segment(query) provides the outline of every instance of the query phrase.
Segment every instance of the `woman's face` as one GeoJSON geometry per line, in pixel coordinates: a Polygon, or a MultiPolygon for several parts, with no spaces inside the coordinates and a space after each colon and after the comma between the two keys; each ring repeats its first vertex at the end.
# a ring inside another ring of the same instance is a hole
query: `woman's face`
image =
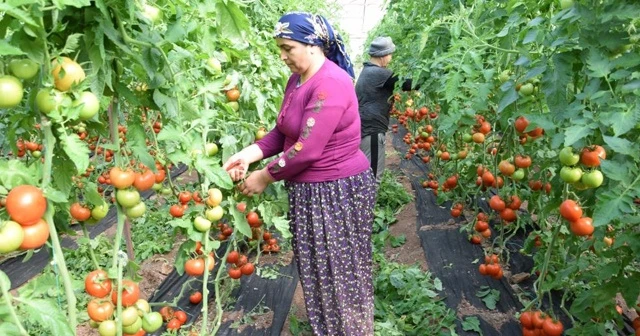
{"type": "Polygon", "coordinates": [[[310,66],[311,62],[311,53],[313,48],[309,45],[292,40],[280,38],[276,38],[276,42],[280,50],[280,57],[291,70],[292,72],[300,74],[304,73],[310,66]]]}

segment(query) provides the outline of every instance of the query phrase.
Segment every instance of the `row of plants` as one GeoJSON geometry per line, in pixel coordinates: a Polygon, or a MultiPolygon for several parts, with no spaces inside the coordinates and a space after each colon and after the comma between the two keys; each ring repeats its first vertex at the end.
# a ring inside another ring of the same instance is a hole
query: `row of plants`
{"type": "Polygon", "coordinates": [[[230,155],[265,135],[275,121],[288,71],[281,65],[271,34],[273,25],[286,10],[308,10],[327,14],[331,8],[323,2],[303,3],[296,0],[271,2],[204,1],[142,1],[80,0],[42,1],[29,0],[0,3],[0,260],[23,257],[24,264],[38,248],[51,248],[52,261],[45,273],[14,296],[8,277],[1,272],[0,332],[7,335],[47,334],[74,335],[80,323],[88,323],[102,335],[141,335],[165,327],[171,330],[189,330],[192,326],[183,315],[152,310],[148,302],[140,298],[137,270],[139,263],[154,254],[166,252],[177,238],[184,239],[175,261],[177,271],[216,284],[212,297],[205,285],[200,292],[204,317],[213,296],[216,312],[214,321],[203,320],[194,334],[215,334],[221,325],[225,296],[238,278],[252,274],[262,253],[276,253],[281,249],[274,233],[285,239],[289,238],[285,192],[282,184],[272,185],[263,196],[247,198],[239,194],[221,165],[230,155]],[[114,239],[88,237],[89,227],[107,219],[108,210],[116,208],[114,239]],[[197,183],[181,183],[170,176],[180,166],[197,177],[197,183]],[[79,249],[72,252],[62,250],[59,235],[78,236],[79,249]],[[63,295],[50,294],[52,280],[63,295]],[[214,264],[222,263],[214,275],[214,264]]]}
{"type": "Polygon", "coordinates": [[[431,168],[422,185],[437,194],[438,202],[450,201],[452,217],[465,215],[464,231],[471,243],[483,245],[485,255],[480,257],[479,273],[499,279],[508,274],[509,251],[506,247],[514,237],[526,234],[526,241],[520,252],[533,256],[534,291],[524,298],[525,309],[518,315],[524,335],[592,335],[613,334],[623,327],[623,305],[629,308],[629,317],[636,318],[639,300],[640,232],[637,228],[640,197],[640,159],[633,148],[640,136],[640,33],[637,29],[640,5],[628,2],[579,0],[515,1],[434,1],[427,3],[411,0],[397,0],[390,3],[386,16],[370,36],[389,35],[398,46],[392,65],[394,72],[421,84],[419,90],[396,94],[393,113],[409,131],[404,140],[409,146],[406,158],[418,155],[431,168]],[[559,312],[553,309],[551,292],[557,290],[562,293],[559,312]],[[484,196],[493,211],[485,214],[474,201],[484,196]],[[565,315],[571,324],[564,326],[557,318],[565,315]]]}

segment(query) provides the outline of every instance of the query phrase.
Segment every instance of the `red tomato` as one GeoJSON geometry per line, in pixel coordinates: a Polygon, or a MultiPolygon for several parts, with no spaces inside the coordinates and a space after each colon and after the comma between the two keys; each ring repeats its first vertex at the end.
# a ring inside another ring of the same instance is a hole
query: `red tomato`
{"type": "Polygon", "coordinates": [[[35,225],[23,226],[24,234],[24,239],[21,245],[20,244],[20,249],[26,250],[29,249],[34,249],[38,248],[42,246],[46,243],[50,233],[48,224],[44,220],[40,219],[35,225]]]}
{"type": "Polygon", "coordinates": [[[201,302],[202,300],[202,293],[198,291],[193,293],[192,293],[189,298],[190,302],[193,304],[197,304],[201,302]]]}
{"type": "Polygon", "coordinates": [[[105,297],[111,293],[112,287],[112,283],[108,276],[106,271],[102,270],[94,270],[87,275],[85,279],[85,289],[88,294],[95,297],[101,298],[105,297]]]}
{"type": "Polygon", "coordinates": [[[93,321],[100,322],[104,321],[110,318],[114,311],[114,307],[112,303],[107,300],[97,299],[92,299],[88,304],[87,311],[89,316],[93,321]]]}
{"type": "Polygon", "coordinates": [[[13,188],[8,194],[6,198],[6,204],[5,206],[8,214],[14,221],[23,226],[36,224],[43,216],[46,210],[47,202],[41,190],[35,186],[27,185],[22,185],[13,188]]]}
{"type": "MultiPolygon", "coordinates": [[[[134,305],[139,298],[140,294],[140,290],[139,289],[138,284],[130,280],[123,280],[122,283],[123,287],[122,294],[122,306],[126,307],[134,305]]],[[[112,292],[112,302],[117,305],[117,298],[118,288],[112,292]]]]}

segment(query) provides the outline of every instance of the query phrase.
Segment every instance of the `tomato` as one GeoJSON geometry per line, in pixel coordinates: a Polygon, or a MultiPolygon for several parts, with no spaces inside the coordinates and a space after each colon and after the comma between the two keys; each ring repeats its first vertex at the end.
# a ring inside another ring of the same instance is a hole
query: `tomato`
{"type": "Polygon", "coordinates": [[[25,234],[23,228],[17,223],[13,221],[3,221],[0,225],[0,242],[3,242],[0,245],[0,253],[8,253],[17,250],[21,245],[23,243],[25,234]]]}
{"type": "Polygon", "coordinates": [[[263,240],[265,241],[269,241],[272,237],[271,233],[267,232],[264,232],[263,235],[263,240]]]}
{"type": "Polygon", "coordinates": [[[57,89],[64,92],[69,90],[72,86],[77,85],[83,81],[86,77],[85,73],[83,69],[78,63],[71,59],[67,57],[62,57],[62,59],[58,61],[54,61],[52,66],[53,68],[52,73],[54,80],[54,84],[57,89]]]}
{"type": "Polygon", "coordinates": [[[570,223],[570,229],[572,233],[578,236],[587,236],[591,235],[594,231],[593,222],[590,217],[583,217],[571,222],[570,223]]]}
{"type": "Polygon", "coordinates": [[[582,177],[583,173],[582,169],[578,167],[572,167],[564,166],[560,171],[560,176],[562,180],[568,183],[574,183],[580,181],[581,177],[582,177]]]}
{"type": "Polygon", "coordinates": [[[11,219],[21,225],[26,226],[36,224],[43,216],[46,210],[47,202],[41,190],[35,186],[27,185],[21,185],[14,188],[7,194],[5,208],[11,219]]]}
{"type": "Polygon", "coordinates": [[[16,77],[20,79],[30,79],[34,77],[37,73],[40,67],[37,63],[27,58],[23,59],[15,59],[11,60],[9,64],[9,68],[12,74],[16,77]]]}
{"type": "Polygon", "coordinates": [[[235,102],[239,99],[240,95],[240,91],[239,90],[234,88],[235,89],[233,89],[226,91],[226,96],[229,102],[235,102]]]}
{"type": "Polygon", "coordinates": [[[151,170],[147,169],[142,173],[136,173],[133,185],[138,191],[145,191],[150,189],[154,186],[155,182],[155,175],[151,170]]]}
{"type": "Polygon", "coordinates": [[[483,232],[489,229],[489,224],[485,221],[478,220],[474,226],[474,229],[478,232],[483,232]]]}
{"type": "Polygon", "coordinates": [[[498,78],[501,83],[503,83],[507,82],[510,78],[510,71],[508,70],[504,70],[499,74],[498,78]]]}
{"type": "Polygon", "coordinates": [[[571,147],[565,147],[560,151],[559,155],[559,159],[562,165],[567,166],[572,166],[576,164],[580,161],[580,156],[576,153],[573,152],[573,148],[571,147]]]}
{"type": "Polygon", "coordinates": [[[201,258],[197,258],[195,259],[191,259],[186,261],[184,267],[186,273],[191,276],[199,276],[203,274],[204,274],[205,267],[204,260],[201,258]]]}
{"type": "MultiPolygon", "coordinates": [[[[166,171],[163,169],[159,170],[158,171],[155,175],[155,182],[158,183],[162,183],[164,180],[166,176],[166,171]]],[[[171,193],[171,190],[167,188],[162,188],[162,194],[163,194],[167,195],[171,193]],[[164,190],[164,189],[166,189],[169,191],[165,193],[164,190]]]]}
{"type": "Polygon", "coordinates": [[[167,322],[172,319],[173,319],[174,310],[170,307],[169,306],[165,306],[161,308],[159,312],[162,317],[163,321],[167,322]]]}
{"type": "Polygon", "coordinates": [[[192,304],[197,304],[201,302],[202,298],[202,293],[198,291],[193,293],[192,293],[189,298],[189,299],[192,304]]]}
{"type": "Polygon", "coordinates": [[[516,155],[514,162],[516,167],[521,168],[528,168],[530,165],[531,167],[532,162],[531,158],[528,156],[516,155]]]}
{"type": "Polygon", "coordinates": [[[151,311],[151,309],[148,301],[144,299],[138,299],[134,305],[138,312],[138,313],[139,316],[143,316],[151,311]]]}
{"type": "Polygon", "coordinates": [[[139,318],[138,312],[136,307],[132,306],[125,308],[122,312],[121,317],[122,325],[125,326],[130,326],[137,322],[139,318]]]}
{"type": "Polygon", "coordinates": [[[506,208],[504,207],[506,206],[504,201],[503,201],[499,195],[495,195],[491,197],[489,204],[492,209],[497,211],[501,211],[506,208]]]}
{"type": "Polygon", "coordinates": [[[207,59],[206,63],[207,69],[210,73],[215,74],[220,74],[222,70],[220,61],[216,58],[215,57],[211,57],[207,59]]]}
{"type": "Polygon", "coordinates": [[[176,311],[174,314],[174,318],[178,320],[182,324],[186,323],[187,319],[187,316],[185,312],[183,311],[176,311]]]}
{"type": "Polygon", "coordinates": [[[192,193],[188,191],[183,191],[179,193],[179,199],[180,203],[185,204],[192,200],[192,193]]]}
{"type": "Polygon", "coordinates": [[[511,176],[511,178],[517,181],[524,179],[525,175],[525,170],[520,168],[518,170],[517,168],[511,176]]]}
{"type": "Polygon", "coordinates": [[[146,211],[146,205],[144,202],[140,202],[132,207],[130,207],[125,209],[126,216],[132,219],[138,218],[144,215],[146,211]]]}
{"type": "Polygon", "coordinates": [[[600,160],[606,158],[606,153],[603,147],[599,146],[593,146],[591,147],[586,147],[582,150],[580,158],[581,163],[588,167],[596,167],[600,165],[600,160]]]}
{"type": "Polygon", "coordinates": [[[219,150],[217,144],[213,143],[208,143],[206,144],[205,145],[205,152],[207,156],[213,156],[218,153],[219,150]]]}
{"type": "Polygon", "coordinates": [[[0,108],[9,108],[17,106],[22,100],[24,93],[22,84],[19,79],[12,76],[0,76],[0,108]]]}
{"type": "Polygon", "coordinates": [[[71,205],[70,210],[70,215],[75,219],[81,222],[88,220],[91,216],[91,211],[89,208],[82,206],[80,203],[76,202],[71,205]]]}
{"type": "Polygon", "coordinates": [[[99,298],[103,298],[110,294],[112,289],[112,283],[108,276],[106,271],[98,269],[91,272],[85,277],[85,291],[90,295],[99,298]]]}
{"type": "Polygon", "coordinates": [[[96,95],[89,91],[86,91],[81,93],[77,99],[73,101],[72,106],[82,106],[79,115],[79,120],[87,120],[92,118],[99,112],[100,108],[100,103],[96,95]]]}
{"type": "Polygon", "coordinates": [[[555,321],[552,319],[548,318],[543,322],[542,329],[543,329],[546,336],[561,336],[564,330],[563,325],[560,321],[555,321]]]}
{"type": "Polygon", "coordinates": [[[106,320],[110,318],[114,311],[114,307],[112,303],[107,300],[99,299],[96,298],[91,300],[88,304],[87,310],[89,317],[93,320],[97,322],[101,322],[106,320]]]}
{"type": "Polygon", "coordinates": [[[232,251],[227,255],[226,262],[229,263],[234,264],[238,262],[240,255],[237,251],[232,251]]]}
{"type": "Polygon", "coordinates": [[[522,203],[520,199],[517,195],[512,195],[510,199],[510,201],[508,205],[507,205],[510,209],[514,210],[518,210],[521,206],[522,203]]]}
{"type": "Polygon", "coordinates": [[[204,232],[210,229],[212,224],[211,221],[201,216],[197,216],[194,220],[194,227],[197,231],[202,232],[204,232]]]}
{"type": "MultiPolygon", "coordinates": [[[[129,334],[136,334],[142,327],[142,320],[136,313],[135,318],[135,319],[133,323],[129,325],[125,325],[123,320],[123,327],[122,329],[124,333],[129,334]]],[[[128,309],[132,307],[127,308],[128,309]]]]}
{"type": "Polygon", "coordinates": [[[213,222],[218,221],[223,217],[224,213],[224,209],[220,206],[218,205],[205,211],[205,216],[208,220],[213,222]]]}
{"type": "Polygon", "coordinates": [[[184,214],[184,210],[182,206],[177,204],[175,204],[170,207],[170,213],[172,217],[179,218],[183,216],[184,214]]]}
{"type": "MultiPolygon", "coordinates": [[[[123,280],[122,283],[123,288],[122,293],[122,306],[127,307],[135,304],[139,298],[140,292],[140,288],[139,290],[138,284],[130,280],[123,280]]],[[[112,293],[111,299],[114,304],[117,304],[117,299],[118,287],[112,293]]]]}
{"type": "Polygon", "coordinates": [[[212,252],[208,255],[207,260],[207,267],[209,271],[212,271],[215,265],[215,260],[213,254],[213,252],[212,252]]]}
{"type": "Polygon", "coordinates": [[[560,208],[560,212],[561,216],[569,221],[575,221],[582,217],[583,211],[579,204],[573,200],[567,199],[561,203],[560,208]]]}
{"type": "Polygon", "coordinates": [[[255,136],[255,140],[258,141],[265,137],[267,135],[267,131],[263,128],[261,126],[256,132],[255,136]]]}
{"type": "Polygon", "coordinates": [[[521,313],[519,320],[523,328],[533,328],[532,313],[533,312],[527,311],[521,313]]]}
{"type": "Polygon", "coordinates": [[[144,4],[142,15],[146,18],[152,23],[157,23],[162,19],[163,15],[162,11],[157,7],[148,4],[144,4]]]}
{"type": "Polygon", "coordinates": [[[508,161],[506,160],[502,160],[499,164],[499,166],[498,167],[501,173],[507,176],[511,176],[515,171],[515,166],[508,161]]]}
{"type": "Polygon", "coordinates": [[[519,134],[523,134],[526,129],[530,123],[526,117],[522,116],[521,116],[517,118],[514,124],[514,126],[516,130],[519,134]]]}
{"type": "Polygon", "coordinates": [[[109,173],[109,178],[113,186],[118,189],[124,189],[132,186],[135,180],[135,173],[132,169],[123,170],[118,167],[113,167],[109,173]]]}
{"type": "Polygon", "coordinates": [[[245,275],[250,275],[254,272],[255,268],[253,264],[251,263],[247,263],[240,268],[242,274],[245,275]]]}
{"type": "Polygon", "coordinates": [[[238,202],[240,203],[237,203],[236,208],[239,212],[244,213],[246,210],[246,203],[242,202],[238,202]]]}
{"type": "Polygon", "coordinates": [[[252,211],[246,215],[247,222],[249,223],[250,227],[260,227],[262,223],[262,222],[259,216],[256,212],[252,211]]]}
{"type": "Polygon", "coordinates": [[[560,8],[563,10],[567,9],[573,6],[574,4],[574,0],[560,0],[560,8]]]}
{"type": "Polygon", "coordinates": [[[123,207],[128,208],[133,207],[141,203],[141,198],[140,194],[137,190],[133,189],[121,189],[116,191],[116,199],[118,203],[123,207]]]}
{"type": "Polygon", "coordinates": [[[208,190],[208,199],[211,201],[207,203],[207,204],[212,207],[216,207],[217,206],[222,202],[223,196],[223,195],[220,189],[216,188],[212,188],[208,190]]]}
{"type": "Polygon", "coordinates": [[[500,212],[500,217],[506,222],[512,222],[516,220],[517,219],[517,215],[515,211],[509,208],[505,208],[501,211],[500,212]]]}
{"type": "Polygon", "coordinates": [[[168,322],[166,327],[168,331],[169,330],[170,330],[174,331],[180,329],[181,325],[182,325],[178,319],[174,318],[168,322]]]}
{"type": "Polygon", "coordinates": [[[145,314],[142,319],[142,329],[143,329],[147,332],[152,333],[158,330],[162,325],[163,319],[162,315],[158,312],[150,312],[152,313],[145,314]]]}
{"type": "Polygon", "coordinates": [[[591,188],[596,188],[603,184],[604,177],[601,171],[597,170],[593,170],[583,174],[581,181],[586,187],[591,188]]]}
{"type": "Polygon", "coordinates": [[[40,248],[42,246],[46,243],[49,237],[49,225],[42,219],[35,224],[28,226],[23,226],[24,235],[24,239],[19,248],[23,250],[40,248]]]}
{"type": "Polygon", "coordinates": [[[115,336],[117,333],[117,327],[115,321],[111,320],[106,320],[101,323],[98,329],[100,336],[115,336]]]}
{"type": "Polygon", "coordinates": [[[53,89],[41,89],[36,96],[36,105],[39,111],[47,115],[53,111],[58,109],[64,106],[70,106],[72,103],[71,99],[61,92],[57,90],[53,89]]]}
{"type": "Polygon", "coordinates": [[[98,221],[104,218],[108,212],[109,208],[109,206],[107,203],[103,203],[103,204],[96,206],[91,210],[91,214],[92,218],[98,221]]]}
{"type": "Polygon", "coordinates": [[[241,278],[242,274],[241,269],[236,267],[232,267],[228,269],[228,271],[229,277],[233,279],[237,279],[241,278]]]}
{"type": "Polygon", "coordinates": [[[524,84],[520,87],[519,92],[524,96],[529,96],[534,93],[534,88],[533,84],[529,83],[525,83],[527,84],[524,84]]]}

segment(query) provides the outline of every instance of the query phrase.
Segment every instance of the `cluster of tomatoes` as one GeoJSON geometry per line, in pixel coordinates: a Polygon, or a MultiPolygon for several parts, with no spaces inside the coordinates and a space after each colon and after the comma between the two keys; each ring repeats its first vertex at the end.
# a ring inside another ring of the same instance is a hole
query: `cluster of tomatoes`
{"type": "Polygon", "coordinates": [[[0,253],[7,253],[19,250],[26,250],[39,248],[44,245],[49,237],[50,232],[48,223],[43,219],[47,206],[47,201],[42,191],[37,187],[30,185],[20,185],[11,189],[4,200],[0,203],[0,207],[4,207],[11,220],[2,220],[0,227],[0,253]]]}
{"type": "Polygon", "coordinates": [[[492,232],[489,226],[489,216],[482,212],[479,212],[476,217],[476,220],[474,225],[474,229],[478,234],[472,235],[470,239],[471,243],[476,244],[480,244],[483,238],[487,239],[491,237],[492,232]]]}
{"type": "Polygon", "coordinates": [[[525,132],[530,124],[529,120],[525,116],[520,116],[515,120],[514,125],[516,131],[519,136],[519,140],[520,144],[524,144],[530,139],[534,140],[539,138],[544,135],[544,129],[540,127],[536,127],[532,129],[527,132],[525,132]]]}
{"type": "Polygon", "coordinates": [[[126,279],[122,281],[122,289],[119,290],[108,276],[106,271],[100,269],[90,272],[85,278],[85,291],[92,297],[87,306],[87,312],[90,318],[90,324],[93,328],[97,328],[101,336],[112,336],[116,335],[118,326],[117,323],[121,323],[124,335],[143,335],[157,331],[162,325],[163,318],[159,312],[152,312],[148,301],[140,298],[140,290],[138,284],[133,281],[126,279]],[[121,302],[123,309],[119,319],[116,319],[114,315],[119,293],[121,293],[121,302]]]}
{"type": "Polygon", "coordinates": [[[537,311],[528,311],[522,312],[519,319],[522,327],[522,336],[561,336],[565,330],[562,322],[554,319],[541,311],[535,310],[537,311]]]}
{"type": "Polygon", "coordinates": [[[24,157],[28,151],[32,157],[36,158],[40,158],[42,154],[43,145],[35,142],[29,141],[25,141],[21,139],[16,142],[16,146],[18,150],[16,156],[20,158],[24,157]]]}
{"type": "Polygon", "coordinates": [[[264,242],[262,246],[262,251],[266,253],[276,253],[280,251],[280,247],[276,238],[269,232],[265,231],[262,235],[262,237],[264,242]]]}
{"type": "Polygon", "coordinates": [[[603,184],[604,177],[601,171],[596,168],[600,166],[602,160],[606,159],[606,151],[602,146],[596,145],[584,147],[580,153],[575,153],[573,147],[566,147],[561,150],[559,154],[559,159],[563,167],[560,170],[559,176],[563,181],[572,185],[578,190],[582,190],[590,188],[596,188],[603,184]],[[578,166],[579,162],[583,167],[578,166]]]}
{"type": "Polygon", "coordinates": [[[226,262],[231,265],[228,269],[228,274],[230,278],[235,279],[240,279],[243,275],[247,276],[251,275],[255,271],[255,267],[253,263],[248,262],[248,257],[239,253],[238,251],[232,251],[227,255],[226,262]]]}
{"type": "Polygon", "coordinates": [[[569,222],[570,226],[570,231],[577,236],[590,236],[594,231],[593,221],[592,218],[583,216],[583,209],[576,201],[569,199],[562,201],[559,209],[561,216],[569,222]]]}
{"type": "Polygon", "coordinates": [[[479,265],[479,273],[483,275],[489,276],[497,280],[501,279],[503,276],[503,270],[498,257],[495,253],[490,255],[486,255],[484,260],[485,262],[479,265]]]}
{"type": "MultiPolygon", "coordinates": [[[[224,210],[220,204],[223,198],[222,192],[217,188],[210,188],[208,191],[208,195],[204,202],[207,206],[206,210],[204,211],[204,215],[199,215],[195,217],[193,224],[195,229],[200,232],[205,232],[211,228],[213,222],[221,220],[224,215],[224,210]]],[[[195,201],[198,203],[203,203],[198,194],[198,200],[195,201]]],[[[180,196],[180,201],[184,206],[184,199],[180,196]]],[[[194,193],[195,196],[198,193],[194,193]]]]}
{"type": "MultiPolygon", "coordinates": [[[[165,306],[160,309],[159,314],[161,317],[162,321],[167,322],[166,329],[170,331],[175,331],[179,329],[187,322],[188,318],[187,314],[183,311],[174,309],[168,306],[165,306]]],[[[200,300],[202,299],[202,295],[200,293],[200,300]]]]}

